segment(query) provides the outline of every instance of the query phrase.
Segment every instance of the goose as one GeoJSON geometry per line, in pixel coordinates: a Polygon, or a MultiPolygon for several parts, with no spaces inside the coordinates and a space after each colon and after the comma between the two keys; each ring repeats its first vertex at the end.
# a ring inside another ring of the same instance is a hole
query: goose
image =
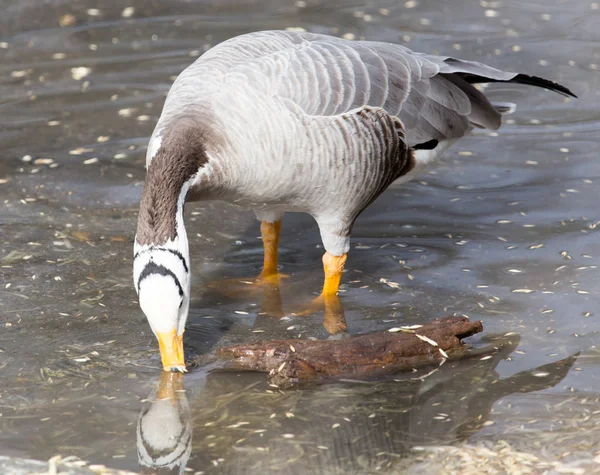
{"type": "Polygon", "coordinates": [[[316,220],[325,252],[323,256],[324,281],[320,301],[336,295],[346,260],[352,226],[359,214],[393,183],[403,183],[413,178],[451,145],[474,128],[499,129],[502,113],[510,111],[512,105],[491,103],[475,85],[479,83],[508,82],[541,87],[568,96],[576,97],[567,87],[535,76],[499,70],[478,62],[414,52],[402,45],[369,41],[351,41],[326,35],[292,31],[263,31],[236,36],[208,50],[175,79],[147,147],[146,178],[141,195],[134,249],[133,276],[139,303],[158,341],[164,371],[185,371],[183,336],[190,303],[190,257],[183,215],[185,202],[201,200],[222,200],[253,210],[259,221],[264,248],[263,280],[278,277],[277,250],[282,216],[287,212],[306,212],[316,220]]]}

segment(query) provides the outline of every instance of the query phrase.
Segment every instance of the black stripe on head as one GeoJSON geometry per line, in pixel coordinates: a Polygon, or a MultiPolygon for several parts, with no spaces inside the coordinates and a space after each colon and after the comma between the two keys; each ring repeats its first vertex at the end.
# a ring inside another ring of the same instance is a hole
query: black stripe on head
{"type": "Polygon", "coordinates": [[[173,249],[159,248],[158,249],[166,251],[171,253],[180,259],[183,265],[184,269],[186,273],[190,273],[186,262],[182,254],[178,251],[173,249]]]}
{"type": "Polygon", "coordinates": [[[186,262],[182,254],[178,251],[174,249],[165,248],[159,247],[152,247],[145,250],[139,251],[134,255],[134,260],[139,256],[144,253],[152,251],[162,251],[169,252],[177,257],[181,260],[183,266],[186,273],[190,273],[186,262]]]}
{"type": "Polygon", "coordinates": [[[183,289],[176,275],[172,271],[161,265],[151,261],[146,264],[139,277],[137,285],[139,293],[141,283],[144,279],[152,275],[158,274],[164,276],[170,276],[174,281],[178,289],[180,297],[183,297],[184,294],[183,289]]]}

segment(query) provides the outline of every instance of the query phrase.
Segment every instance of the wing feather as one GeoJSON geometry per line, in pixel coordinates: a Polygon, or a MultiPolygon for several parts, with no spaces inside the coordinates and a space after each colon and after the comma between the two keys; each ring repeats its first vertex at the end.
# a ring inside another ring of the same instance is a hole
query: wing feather
{"type": "MultiPolygon", "coordinates": [[[[187,79],[181,87],[187,99],[193,100],[191,83],[205,90],[220,91],[221,83],[228,79],[240,81],[272,97],[290,101],[306,114],[324,116],[340,115],[362,107],[381,107],[391,116],[401,120],[405,127],[407,142],[411,146],[434,139],[441,141],[460,137],[473,127],[497,128],[500,124],[500,114],[484,96],[470,83],[485,81],[515,81],[522,75],[501,71],[480,63],[413,52],[404,46],[389,43],[362,41],[349,41],[329,36],[301,32],[279,31],[267,31],[243,35],[224,42],[206,53],[181,75],[187,79]]],[[[177,81],[171,92],[179,87],[177,81]]]]}
{"type": "MultiPolygon", "coordinates": [[[[277,93],[282,97],[290,100],[306,113],[312,115],[334,115],[341,114],[363,107],[380,107],[393,117],[399,118],[405,125],[408,143],[412,145],[433,139],[442,140],[460,137],[471,128],[481,124],[471,124],[468,117],[472,114],[471,94],[467,94],[463,89],[474,89],[470,84],[448,81],[441,73],[443,59],[433,56],[419,55],[400,45],[374,42],[352,42],[328,36],[295,33],[305,40],[292,42],[279,53],[280,60],[288,63],[287,74],[278,82],[277,93]]],[[[489,114],[498,114],[491,105],[479,101],[478,106],[490,108],[489,114]]],[[[287,36],[290,32],[266,32],[278,36],[287,36]]],[[[267,69],[273,67],[258,58],[267,69]]]]}

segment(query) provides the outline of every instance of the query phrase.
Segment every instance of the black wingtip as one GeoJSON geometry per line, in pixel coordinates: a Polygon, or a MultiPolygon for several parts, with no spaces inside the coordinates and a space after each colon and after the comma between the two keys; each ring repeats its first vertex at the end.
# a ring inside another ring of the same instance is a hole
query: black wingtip
{"type": "Polygon", "coordinates": [[[522,74],[518,74],[511,79],[507,80],[502,80],[492,79],[482,76],[471,74],[460,74],[463,79],[472,84],[479,83],[508,82],[524,84],[544,88],[556,92],[562,95],[577,98],[577,96],[570,90],[564,86],[555,82],[539,77],[522,74]]]}
{"type": "Polygon", "coordinates": [[[517,74],[514,78],[507,82],[512,82],[529,85],[540,87],[556,92],[565,96],[569,96],[574,98],[578,98],[573,92],[564,86],[555,82],[542,78],[534,76],[523,74],[517,74]]]}

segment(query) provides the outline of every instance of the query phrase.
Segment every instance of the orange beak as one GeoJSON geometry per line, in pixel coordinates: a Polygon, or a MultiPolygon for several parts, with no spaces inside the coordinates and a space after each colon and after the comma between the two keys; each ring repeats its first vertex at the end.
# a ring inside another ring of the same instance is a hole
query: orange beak
{"type": "Polygon", "coordinates": [[[183,335],[178,335],[176,329],[171,330],[173,331],[165,332],[158,332],[157,334],[163,367],[164,371],[172,371],[187,372],[184,359],[183,346],[183,335]]]}

